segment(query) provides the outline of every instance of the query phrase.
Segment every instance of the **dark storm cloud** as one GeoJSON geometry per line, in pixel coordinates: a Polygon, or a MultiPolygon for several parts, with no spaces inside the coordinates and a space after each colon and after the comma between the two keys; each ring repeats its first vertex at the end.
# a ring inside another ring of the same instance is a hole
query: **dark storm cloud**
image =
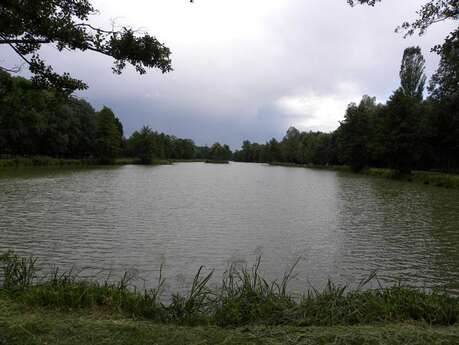
{"type": "MultiPolygon", "coordinates": [[[[386,0],[374,8],[362,7],[350,8],[345,0],[250,0],[198,0],[192,5],[185,1],[173,0],[143,1],[139,0],[125,1],[93,0],[95,7],[101,10],[102,15],[93,19],[99,24],[107,24],[110,18],[121,15],[121,24],[134,24],[143,27],[166,43],[173,51],[174,72],[166,75],[153,71],[142,77],[130,70],[118,77],[110,73],[110,59],[96,54],[58,53],[48,48],[42,52],[61,71],[67,71],[89,83],[90,89],[80,94],[98,107],[105,105],[112,107],[121,119],[128,134],[145,124],[155,129],[179,136],[192,138],[199,144],[209,144],[218,140],[237,147],[243,139],[262,141],[281,136],[291,124],[303,129],[333,130],[343,116],[346,105],[366,94],[377,96],[383,102],[398,85],[398,72],[403,49],[410,45],[421,45],[426,56],[428,74],[432,73],[439,58],[428,51],[435,44],[441,42],[451,27],[447,24],[436,25],[423,38],[415,37],[405,40],[393,30],[400,22],[415,18],[415,11],[425,1],[411,0],[386,0]]],[[[0,52],[4,61],[14,65],[14,57],[3,47],[0,52]]]]}

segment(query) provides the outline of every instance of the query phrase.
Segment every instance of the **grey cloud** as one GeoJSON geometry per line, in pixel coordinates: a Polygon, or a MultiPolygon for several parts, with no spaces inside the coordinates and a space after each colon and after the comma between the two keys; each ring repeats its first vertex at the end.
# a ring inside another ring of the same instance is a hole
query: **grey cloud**
{"type": "MultiPolygon", "coordinates": [[[[111,59],[91,53],[57,53],[49,48],[42,51],[58,68],[84,80],[90,85],[90,89],[80,94],[99,107],[104,104],[113,108],[121,119],[128,134],[145,124],[155,129],[179,136],[192,138],[199,144],[209,144],[218,140],[237,148],[242,140],[264,141],[274,137],[280,138],[290,125],[308,128],[331,128],[344,114],[345,105],[365,93],[378,97],[378,101],[384,101],[398,85],[398,72],[403,49],[410,45],[421,45],[426,56],[428,74],[433,73],[439,57],[429,52],[432,46],[442,41],[451,28],[450,24],[441,24],[434,27],[423,37],[413,37],[405,40],[393,29],[404,20],[413,18],[420,4],[418,0],[386,0],[374,8],[363,7],[349,8],[344,0],[278,0],[271,2],[256,0],[248,9],[243,0],[231,1],[236,7],[232,20],[221,18],[195,17],[211,24],[199,30],[183,26],[183,20],[206,10],[211,4],[210,0],[196,1],[193,8],[182,17],[176,15],[178,5],[169,5],[171,0],[154,2],[160,14],[152,13],[151,22],[139,22],[138,26],[145,26],[172,48],[175,72],[164,75],[152,70],[146,76],[140,76],[130,69],[120,76],[112,75],[110,69],[111,59]],[[220,19],[228,21],[220,40],[213,31],[220,19]],[[280,106],[286,98],[298,103],[296,111],[280,106]],[[274,3],[273,10],[260,15],[262,7],[274,3]],[[331,103],[329,108],[319,106],[321,101],[331,103]],[[348,84],[354,85],[351,91],[341,88],[348,84]],[[238,15],[245,16],[240,25],[238,15]],[[313,97],[314,102],[308,102],[308,97],[313,97]]],[[[128,6],[142,12],[142,6],[154,6],[148,1],[133,0],[137,6],[120,1],[95,0],[94,5],[107,15],[97,18],[98,23],[106,22],[112,13],[123,12],[128,6]]],[[[10,64],[15,59],[1,47],[0,53],[10,64]]],[[[128,23],[135,18],[125,18],[128,23]]]]}

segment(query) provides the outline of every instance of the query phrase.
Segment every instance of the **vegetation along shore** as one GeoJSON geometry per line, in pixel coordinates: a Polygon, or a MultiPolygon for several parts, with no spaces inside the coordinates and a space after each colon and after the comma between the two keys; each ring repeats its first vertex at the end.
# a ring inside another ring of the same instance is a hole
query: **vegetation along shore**
{"type": "Polygon", "coordinates": [[[302,168],[331,170],[362,174],[370,176],[381,177],[403,181],[448,188],[459,189],[459,174],[428,171],[413,171],[409,174],[401,174],[395,170],[383,168],[366,168],[356,171],[349,166],[343,165],[326,165],[302,164],[279,162],[271,162],[270,165],[275,166],[281,166],[302,168]]]}
{"type": "Polygon", "coordinates": [[[262,344],[268,342],[283,344],[288,339],[297,344],[321,344],[333,342],[337,344],[397,344],[455,344],[459,338],[459,298],[437,291],[425,291],[397,286],[387,288],[365,289],[366,284],[375,277],[374,273],[353,290],[329,282],[323,290],[312,289],[299,296],[288,295],[288,284],[294,275],[294,266],[278,281],[268,282],[260,274],[260,257],[252,267],[232,266],[225,273],[221,285],[215,289],[208,286],[214,272],[206,272],[200,267],[187,293],[174,293],[167,303],[163,299],[165,281],[161,272],[156,287],[140,292],[130,287],[131,277],[127,274],[117,282],[80,281],[71,271],[65,272],[55,269],[50,273],[41,273],[37,260],[32,257],[20,257],[12,252],[1,255],[0,322],[0,344],[43,344],[47,343],[76,344],[104,343],[111,344],[146,344],[154,338],[157,344],[198,343],[262,344]]]}

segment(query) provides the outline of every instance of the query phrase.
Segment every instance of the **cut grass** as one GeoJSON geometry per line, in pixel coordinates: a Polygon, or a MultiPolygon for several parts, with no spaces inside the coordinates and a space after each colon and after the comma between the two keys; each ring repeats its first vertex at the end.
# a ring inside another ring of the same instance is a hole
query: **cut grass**
{"type": "Polygon", "coordinates": [[[339,345],[451,345],[459,343],[459,327],[431,327],[422,323],[384,324],[365,326],[311,327],[271,326],[261,325],[238,328],[221,328],[213,326],[192,327],[160,324],[134,319],[127,319],[116,312],[102,309],[69,310],[63,311],[40,307],[28,307],[20,304],[5,295],[0,294],[0,345],[49,345],[53,344],[68,345],[178,345],[198,345],[213,344],[238,345],[287,344],[320,345],[330,344],[339,345]]]}

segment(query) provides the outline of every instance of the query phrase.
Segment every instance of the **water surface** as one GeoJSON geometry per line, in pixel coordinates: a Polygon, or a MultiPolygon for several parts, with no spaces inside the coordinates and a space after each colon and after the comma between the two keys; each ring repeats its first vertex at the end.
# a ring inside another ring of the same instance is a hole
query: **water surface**
{"type": "Polygon", "coordinates": [[[134,270],[150,284],[157,277],[160,264],[164,262],[170,290],[182,289],[202,264],[221,274],[230,262],[253,262],[256,255],[263,255],[263,272],[269,279],[278,278],[298,258],[302,259],[297,268],[298,277],[292,284],[292,290],[301,291],[311,286],[320,287],[329,279],[342,283],[356,284],[375,269],[383,285],[401,281],[405,284],[426,287],[442,286],[453,292],[459,291],[459,191],[339,172],[235,163],[220,165],[197,163],[182,163],[169,166],[146,167],[132,166],[99,169],[50,169],[46,168],[3,170],[0,174],[0,250],[13,249],[22,254],[34,254],[46,263],[82,269],[81,275],[102,271],[99,275],[120,276],[124,270],[134,270]]]}

